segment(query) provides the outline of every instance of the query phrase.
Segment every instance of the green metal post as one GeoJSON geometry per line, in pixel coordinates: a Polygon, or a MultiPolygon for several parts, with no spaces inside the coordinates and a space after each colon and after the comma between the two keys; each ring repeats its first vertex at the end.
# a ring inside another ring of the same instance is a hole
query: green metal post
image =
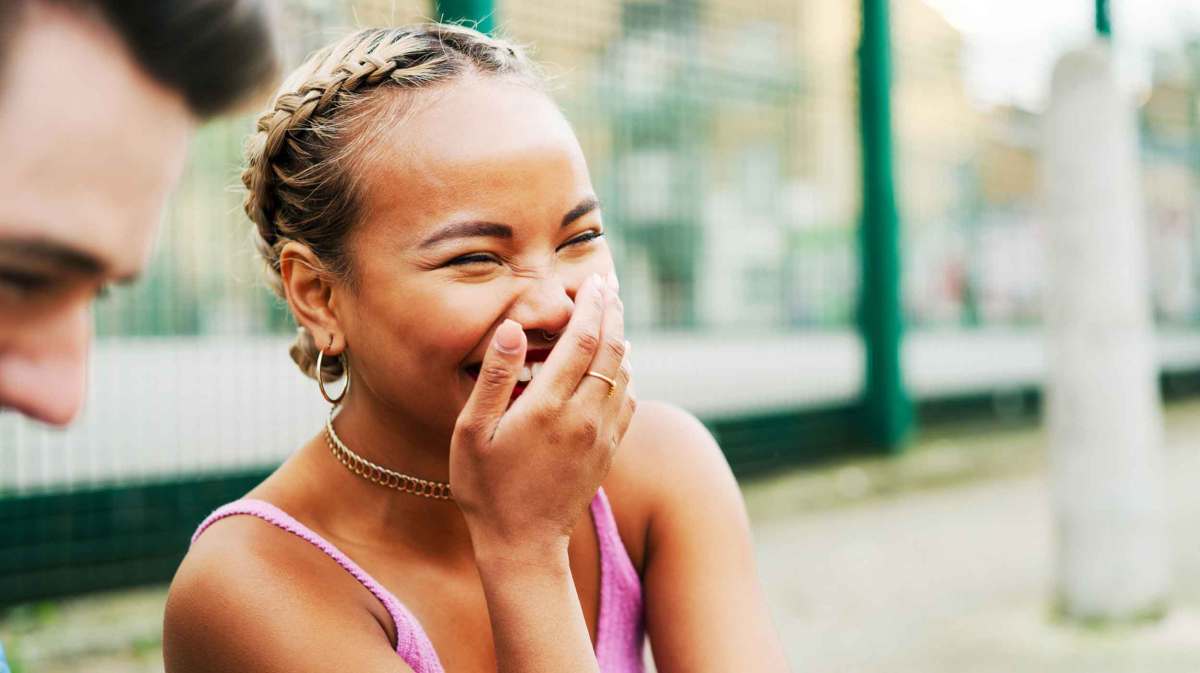
{"type": "Polygon", "coordinates": [[[859,307],[859,325],[865,346],[866,362],[862,407],[867,442],[890,453],[901,450],[911,433],[914,421],[912,405],[903,380],[901,353],[903,326],[901,289],[900,224],[894,195],[892,133],[890,103],[890,52],[888,0],[862,0],[862,28],[859,50],[860,125],[862,153],[862,219],[860,231],[861,293],[859,307]]]}
{"type": "Polygon", "coordinates": [[[492,33],[495,26],[495,0],[434,0],[434,14],[439,21],[452,23],[464,22],[485,33],[492,33]]]}
{"type": "Polygon", "coordinates": [[[1096,0],[1095,23],[1097,32],[1102,38],[1111,39],[1111,24],[1109,6],[1109,0],[1096,0]]]}

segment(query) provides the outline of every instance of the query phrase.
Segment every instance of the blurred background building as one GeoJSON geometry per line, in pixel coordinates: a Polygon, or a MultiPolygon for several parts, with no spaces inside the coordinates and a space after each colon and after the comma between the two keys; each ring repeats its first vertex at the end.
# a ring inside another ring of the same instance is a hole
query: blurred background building
{"type": "MultiPolygon", "coordinates": [[[[577,130],[602,202],[637,350],[641,395],[676,400],[706,420],[742,474],[864,448],[855,407],[863,384],[865,355],[855,327],[860,278],[858,228],[862,199],[857,60],[861,3],[842,0],[577,0],[500,0],[494,19],[499,32],[528,45],[555,78],[555,94],[577,130]]],[[[0,421],[0,603],[170,578],[192,526],[213,506],[240,494],[321,427],[324,403],[286,356],[294,327],[285,309],[262,285],[240,200],[241,145],[253,125],[249,115],[207,125],[194,141],[186,176],[170,205],[159,249],[145,280],[98,303],[92,390],[84,417],[69,431],[48,430],[11,416],[0,421]]],[[[1053,55],[1090,37],[1090,0],[1076,10],[955,0],[892,0],[894,172],[902,233],[905,380],[926,422],[966,412],[1003,418],[1034,414],[1044,366],[1039,334],[1043,270],[1038,198],[1039,128],[1053,55]]],[[[1131,98],[1136,96],[1161,364],[1169,381],[1185,381],[1200,370],[1200,7],[1182,2],[1121,3],[1114,18],[1131,36],[1118,44],[1131,98]]],[[[280,13],[289,64],[356,26],[405,23],[429,18],[434,10],[423,0],[288,0],[280,13]]]]}

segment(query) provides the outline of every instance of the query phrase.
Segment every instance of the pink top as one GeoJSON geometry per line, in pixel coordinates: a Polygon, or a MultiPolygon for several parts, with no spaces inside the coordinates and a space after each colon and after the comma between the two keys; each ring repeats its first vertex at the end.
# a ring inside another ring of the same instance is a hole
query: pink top
{"type": "MultiPolygon", "coordinates": [[[[590,509],[599,542],[601,578],[600,602],[595,649],[600,670],[604,673],[644,673],[642,654],[644,639],[643,604],[640,579],[620,538],[610,505],[604,491],[600,489],[592,501],[590,509]]],[[[221,506],[203,521],[192,538],[193,543],[213,523],[223,518],[236,515],[256,516],[311,543],[344,568],[379,600],[393,619],[397,636],[396,651],[415,673],[445,673],[429,639],[414,615],[391,593],[336,547],[279,508],[263,500],[243,499],[221,506]]]]}

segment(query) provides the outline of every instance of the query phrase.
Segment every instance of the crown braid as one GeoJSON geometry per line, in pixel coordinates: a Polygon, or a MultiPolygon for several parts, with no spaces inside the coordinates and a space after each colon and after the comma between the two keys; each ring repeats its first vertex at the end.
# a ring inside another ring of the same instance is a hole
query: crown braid
{"type": "MultiPolygon", "coordinates": [[[[279,266],[280,251],[289,240],[306,244],[330,271],[350,279],[350,268],[343,243],[358,211],[353,171],[372,135],[398,122],[380,112],[386,109],[380,89],[415,90],[452,80],[470,72],[513,76],[536,86],[542,80],[534,65],[518,47],[463,26],[448,24],[422,24],[397,28],[361,30],[314,54],[284,82],[268,110],[258,118],[256,132],[247,143],[247,165],[241,177],[246,189],[244,210],[256,227],[256,246],[265,263],[268,283],[279,296],[285,296],[279,266]]],[[[316,345],[303,327],[290,353],[304,373],[315,378],[316,345]]],[[[324,380],[334,380],[342,375],[342,358],[327,358],[320,374],[324,380]]]]}

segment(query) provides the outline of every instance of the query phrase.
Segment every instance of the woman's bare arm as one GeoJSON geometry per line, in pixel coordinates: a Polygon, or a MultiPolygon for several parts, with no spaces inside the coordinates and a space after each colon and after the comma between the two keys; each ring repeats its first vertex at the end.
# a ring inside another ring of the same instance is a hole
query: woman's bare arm
{"type": "Polygon", "coordinates": [[[530,560],[518,558],[477,559],[492,626],[498,670],[502,672],[519,672],[598,671],[582,610],[572,578],[565,547],[559,557],[530,560]]]}
{"type": "Polygon", "coordinates": [[[646,453],[639,462],[641,475],[651,477],[640,487],[654,489],[647,534],[644,576],[647,627],[658,673],[714,673],[734,670],[780,673],[788,670],[756,571],[749,525],[741,493],[719,448],[707,430],[692,415],[664,404],[645,403],[628,433],[630,447],[646,453]]]}

